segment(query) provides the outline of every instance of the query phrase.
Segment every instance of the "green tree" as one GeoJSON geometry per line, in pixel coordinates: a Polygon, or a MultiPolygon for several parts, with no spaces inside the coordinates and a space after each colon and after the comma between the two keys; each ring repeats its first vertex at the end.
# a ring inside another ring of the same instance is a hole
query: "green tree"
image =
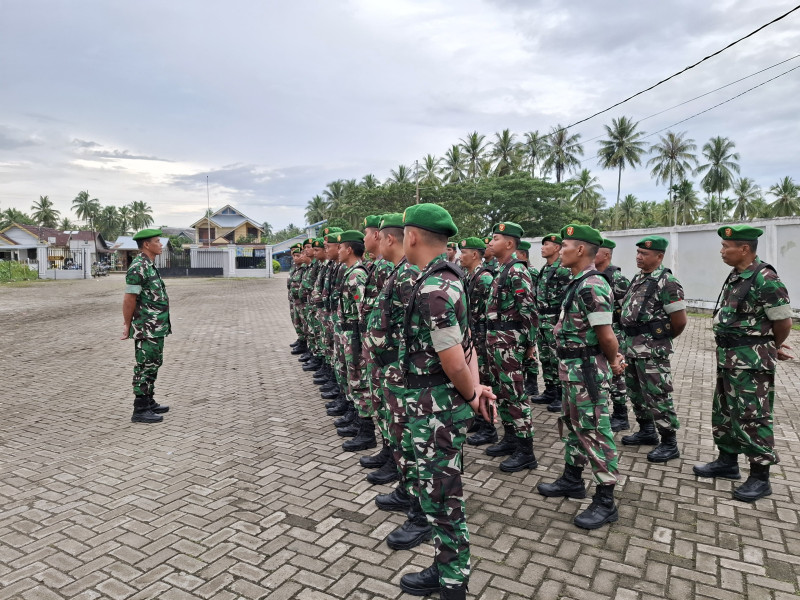
{"type": "Polygon", "coordinates": [[[576,157],[584,155],[583,146],[578,142],[582,134],[576,134],[570,135],[568,130],[558,125],[552,129],[548,139],[547,155],[544,164],[544,168],[548,170],[554,170],[556,175],[556,183],[561,183],[563,177],[566,172],[570,172],[580,167],[580,160],[576,157]]]}
{"type": "Polygon", "coordinates": [[[770,204],[772,215],[776,217],[789,216],[797,215],[800,211],[800,199],[798,199],[798,188],[791,177],[786,176],[776,184],[770,187],[769,192],[776,199],[770,204]]]}
{"type": "Polygon", "coordinates": [[[362,187],[368,189],[375,189],[381,186],[380,181],[372,174],[368,174],[364,176],[359,184],[362,187]]]}
{"type": "MultiPolygon", "coordinates": [[[[721,193],[730,188],[733,182],[734,172],[738,174],[741,170],[737,162],[740,158],[738,153],[732,152],[736,144],[726,137],[717,136],[709,140],[702,148],[702,153],[708,162],[698,167],[696,173],[706,173],[701,181],[702,188],[710,193],[716,193],[718,205],[722,206],[721,193]]],[[[719,221],[723,220],[722,214],[719,221]]]]}
{"type": "Polygon", "coordinates": [[[437,186],[441,184],[440,175],[442,171],[441,163],[441,159],[431,154],[427,154],[422,161],[421,172],[419,181],[420,185],[430,185],[437,186]]]}
{"type": "Polygon", "coordinates": [[[390,170],[390,176],[387,180],[386,184],[397,184],[412,183],[412,172],[407,166],[400,164],[396,170],[390,170]]]}
{"type": "Polygon", "coordinates": [[[63,217],[58,225],[58,229],[62,231],[67,231],[74,230],[78,227],[67,217],[63,217]]]}
{"type": "Polygon", "coordinates": [[[612,119],[612,126],[604,125],[608,139],[599,141],[600,147],[598,151],[599,164],[603,169],[618,169],[618,186],[616,203],[617,207],[620,201],[622,172],[626,166],[633,168],[641,164],[641,157],[646,151],[646,143],[640,140],[644,133],[636,130],[638,124],[624,116],[617,119],[612,119]]]}
{"type": "Polygon", "coordinates": [[[481,172],[481,166],[486,154],[489,145],[485,140],[485,136],[475,131],[466,136],[466,138],[460,140],[460,146],[464,153],[467,170],[467,178],[475,180],[481,172]]]}
{"type": "Polygon", "coordinates": [[[494,162],[494,175],[499,176],[506,176],[516,172],[521,162],[521,155],[519,146],[515,140],[515,134],[511,133],[509,129],[505,129],[500,133],[495,134],[496,139],[491,148],[491,157],[494,162]]]}
{"type": "Polygon", "coordinates": [[[685,179],[678,184],[674,186],[673,195],[673,201],[675,204],[676,213],[681,221],[682,225],[693,224],[695,221],[700,204],[699,198],[694,188],[693,182],[685,179]]]}
{"type": "Polygon", "coordinates": [[[137,231],[148,227],[153,224],[152,209],[145,201],[133,201],[130,205],[131,212],[130,221],[131,228],[137,231]]]}
{"type": "Polygon", "coordinates": [[[130,205],[125,205],[117,209],[119,235],[127,235],[131,228],[132,211],[130,205]]]}
{"type": "Polygon", "coordinates": [[[537,165],[543,161],[546,155],[548,146],[546,139],[536,131],[525,133],[525,140],[522,145],[522,151],[525,168],[529,169],[532,177],[536,177],[536,171],[537,165]]]}
{"type": "Polygon", "coordinates": [[[19,225],[26,224],[36,224],[32,218],[24,212],[14,208],[7,208],[6,210],[0,213],[0,232],[15,223],[19,225]]]}
{"type": "Polygon", "coordinates": [[[95,198],[90,198],[89,191],[81,191],[72,202],[72,207],[77,217],[85,222],[89,224],[90,228],[93,229],[93,223],[101,208],[99,200],[95,198]]]}
{"type": "Polygon", "coordinates": [[[583,169],[576,179],[567,182],[574,185],[577,191],[572,199],[576,209],[580,212],[590,212],[598,208],[598,201],[600,197],[600,191],[604,188],[599,183],[597,177],[591,175],[589,169],[583,169]]]}
{"type": "Polygon", "coordinates": [[[305,215],[306,222],[310,224],[319,222],[328,218],[328,203],[319,195],[315,195],[308,203],[306,208],[305,215]]]}
{"type": "Polygon", "coordinates": [[[639,212],[638,199],[632,194],[627,194],[619,205],[615,207],[618,212],[618,219],[625,230],[636,226],[636,218],[639,212]]]}
{"type": "Polygon", "coordinates": [[[343,203],[346,193],[345,183],[341,180],[337,180],[327,184],[326,188],[323,192],[323,196],[327,202],[329,210],[333,213],[340,209],[340,204],[343,203]]]}
{"type": "MultiPolygon", "coordinates": [[[[652,166],[651,175],[659,184],[668,184],[669,202],[673,204],[672,192],[675,180],[687,179],[687,174],[692,172],[698,165],[697,156],[692,152],[698,149],[692,138],[685,138],[686,132],[676,133],[670,131],[664,136],[660,136],[659,142],[651,146],[650,151],[654,156],[647,161],[647,166],[652,166]]],[[[672,223],[677,224],[677,213],[672,223]]]]}
{"type": "Polygon", "coordinates": [[[753,218],[754,201],[761,198],[761,191],[759,186],[755,184],[752,179],[744,177],[738,179],[734,182],[732,191],[734,195],[735,205],[733,214],[733,218],[742,221],[753,218]]]}
{"type": "Polygon", "coordinates": [[[95,224],[100,234],[106,239],[115,239],[117,236],[120,229],[119,214],[116,206],[109,205],[108,206],[102,207],[96,218],[95,224]]]}
{"type": "Polygon", "coordinates": [[[54,208],[52,201],[50,201],[48,196],[40,196],[38,201],[34,202],[31,208],[33,212],[32,217],[36,223],[44,227],[55,228],[58,222],[60,216],[60,212],[54,208]]]}
{"type": "Polygon", "coordinates": [[[466,162],[460,146],[454,144],[445,154],[442,169],[443,179],[444,183],[450,184],[462,182],[466,179],[466,162]]]}

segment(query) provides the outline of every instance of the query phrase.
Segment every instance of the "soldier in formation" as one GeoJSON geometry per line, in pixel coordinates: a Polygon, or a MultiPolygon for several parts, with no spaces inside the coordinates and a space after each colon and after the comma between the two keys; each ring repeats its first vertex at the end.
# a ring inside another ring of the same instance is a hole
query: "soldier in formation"
{"type": "MultiPolygon", "coordinates": [[[[536,332],[538,326],[532,329],[532,333],[530,337],[530,345],[526,350],[526,354],[523,363],[524,385],[524,391],[528,398],[539,395],[538,380],[539,371],[536,356],[536,332]]],[[[527,264],[532,284],[532,288],[535,294],[536,285],[539,277],[539,272],[530,260],[529,253],[531,246],[530,242],[522,240],[518,244],[516,255],[527,264]]]]}

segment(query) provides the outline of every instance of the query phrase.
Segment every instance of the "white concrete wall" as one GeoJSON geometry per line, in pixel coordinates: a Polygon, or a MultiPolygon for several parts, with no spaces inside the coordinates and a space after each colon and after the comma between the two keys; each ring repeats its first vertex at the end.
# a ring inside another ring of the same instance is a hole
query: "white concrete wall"
{"type": "MultiPolygon", "coordinates": [[[[605,237],[617,243],[612,262],[621,268],[623,273],[630,278],[637,272],[635,264],[636,242],[647,235],[659,235],[671,241],[664,257],[664,265],[669,267],[682,283],[687,300],[692,307],[713,308],[723,283],[731,269],[720,259],[721,238],[716,234],[722,223],[689,226],[602,232],[605,237]]],[[[774,266],[789,292],[792,308],[800,311],[800,217],[786,217],[773,219],[756,220],[748,224],[764,229],[765,233],[759,239],[758,255],[763,260],[774,266]]],[[[545,263],[540,254],[541,237],[527,239],[533,243],[530,252],[532,262],[538,269],[545,263]]]]}

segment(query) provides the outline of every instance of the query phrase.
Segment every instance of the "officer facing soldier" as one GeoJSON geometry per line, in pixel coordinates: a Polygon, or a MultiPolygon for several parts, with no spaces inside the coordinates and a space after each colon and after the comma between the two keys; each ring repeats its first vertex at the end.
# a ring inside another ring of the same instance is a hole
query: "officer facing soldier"
{"type": "Polygon", "coordinates": [[[143,229],[133,236],[140,251],[133,260],[127,272],[123,308],[124,330],[121,339],[134,338],[136,364],[133,379],[134,407],[131,422],[154,423],[163,421],[162,414],[170,411],[168,406],[158,404],[154,399],[154,388],[159,369],[163,362],[164,338],[171,333],[168,297],[164,283],[154,263],[155,257],[161,255],[163,248],[160,238],[162,234],[161,229],[143,229]]]}
{"type": "Polygon", "coordinates": [[[793,358],[785,351],[790,348],[784,344],[791,330],[792,316],[788,292],[773,267],[757,258],[758,239],[764,231],[747,225],[722,226],[717,232],[722,241],[721,258],[732,270],[724,283],[714,313],[713,328],[716,342],[717,376],[712,408],[712,424],[714,441],[719,451],[718,459],[708,464],[693,466],[697,476],[740,479],[738,455],[743,453],[749,461],[749,476],[745,483],[733,491],[733,498],[746,502],[753,502],[772,493],[769,477],[770,466],[780,461],[774,449],[773,419],[775,374],[778,361],[793,358]]]}

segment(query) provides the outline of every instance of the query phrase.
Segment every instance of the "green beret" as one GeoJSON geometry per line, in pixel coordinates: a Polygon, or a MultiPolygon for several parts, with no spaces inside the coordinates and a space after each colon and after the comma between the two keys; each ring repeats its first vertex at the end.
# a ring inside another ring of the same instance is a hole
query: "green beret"
{"type": "Polygon", "coordinates": [[[447,248],[452,249],[456,249],[458,248],[458,244],[456,242],[452,242],[452,241],[447,243],[447,248]]]}
{"type": "Polygon", "coordinates": [[[454,223],[451,216],[447,210],[440,206],[432,203],[415,204],[409,207],[404,211],[403,219],[404,225],[416,227],[436,233],[443,234],[449,237],[457,235],[458,229],[454,223]]]}
{"type": "Polygon", "coordinates": [[[392,227],[397,228],[403,228],[404,226],[402,213],[388,213],[381,217],[380,229],[388,228],[392,227]]]}
{"type": "Polygon", "coordinates": [[[344,242],[359,242],[363,243],[364,239],[364,234],[361,232],[353,230],[349,230],[336,234],[335,242],[339,243],[344,242]]]}
{"type": "Polygon", "coordinates": [[[289,248],[293,249],[297,248],[298,249],[302,249],[302,244],[299,242],[294,244],[289,248]]]}
{"type": "Polygon", "coordinates": [[[314,239],[315,238],[307,238],[302,242],[303,246],[308,245],[313,245],[314,239]]]}
{"type": "Polygon", "coordinates": [[[381,217],[380,215],[370,215],[364,218],[364,227],[367,228],[376,228],[376,229],[380,227],[381,217]]]}
{"type": "Polygon", "coordinates": [[[563,240],[559,233],[550,233],[542,238],[542,243],[547,242],[557,243],[555,244],[561,245],[563,240]]]}
{"type": "Polygon", "coordinates": [[[492,230],[492,234],[500,234],[520,239],[524,233],[523,229],[518,224],[511,222],[502,222],[494,226],[492,230]]]}
{"type": "Polygon", "coordinates": [[[754,241],[764,233],[763,230],[744,224],[738,225],[727,225],[719,228],[717,232],[720,237],[724,240],[747,241],[754,241]]]}
{"type": "Polygon", "coordinates": [[[468,237],[460,242],[458,245],[461,249],[485,250],[487,244],[481,238],[473,237],[468,237]]]}
{"type": "Polygon", "coordinates": [[[314,248],[323,248],[324,246],[324,239],[322,238],[315,238],[312,244],[313,249],[314,248]]]}
{"type": "Polygon", "coordinates": [[[340,233],[344,230],[338,227],[327,227],[322,230],[323,237],[326,237],[330,234],[336,233],[340,233]]]}
{"type": "Polygon", "coordinates": [[[669,243],[668,240],[660,236],[653,235],[647,236],[638,241],[635,245],[638,247],[650,250],[665,251],[669,243]]]}
{"type": "Polygon", "coordinates": [[[569,239],[587,242],[599,246],[602,244],[603,238],[599,231],[587,225],[573,224],[569,224],[562,228],[560,233],[563,241],[569,239]]]}
{"type": "Polygon", "coordinates": [[[302,250],[300,247],[294,246],[291,249],[291,253],[294,254],[299,254],[303,251],[302,250]]]}
{"type": "Polygon", "coordinates": [[[530,250],[531,246],[530,242],[526,241],[520,241],[518,244],[517,248],[520,250],[526,251],[526,252],[530,250]]]}
{"type": "Polygon", "coordinates": [[[141,230],[134,235],[132,239],[134,240],[147,239],[155,237],[160,237],[162,234],[162,229],[157,229],[152,228],[141,230]]]}
{"type": "Polygon", "coordinates": [[[485,237],[484,236],[483,241],[486,247],[492,241],[492,237],[485,237]]]}
{"type": "Polygon", "coordinates": [[[603,248],[613,249],[616,247],[616,243],[613,241],[609,239],[605,238],[604,237],[601,246],[603,248]]]}

